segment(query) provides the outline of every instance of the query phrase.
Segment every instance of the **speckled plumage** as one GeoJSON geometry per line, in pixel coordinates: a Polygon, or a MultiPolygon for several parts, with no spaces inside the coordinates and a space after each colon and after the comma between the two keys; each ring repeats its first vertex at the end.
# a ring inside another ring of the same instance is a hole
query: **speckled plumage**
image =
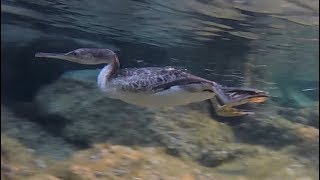
{"type": "Polygon", "coordinates": [[[207,86],[209,91],[214,82],[195,76],[189,73],[182,69],[178,69],[170,67],[146,67],[144,68],[129,68],[121,69],[115,74],[110,77],[110,81],[108,84],[116,85],[120,89],[123,91],[138,92],[157,92],[162,91],[169,88],[173,86],[181,85],[194,84],[200,84],[204,85],[204,90],[206,89],[205,86],[207,86]]]}

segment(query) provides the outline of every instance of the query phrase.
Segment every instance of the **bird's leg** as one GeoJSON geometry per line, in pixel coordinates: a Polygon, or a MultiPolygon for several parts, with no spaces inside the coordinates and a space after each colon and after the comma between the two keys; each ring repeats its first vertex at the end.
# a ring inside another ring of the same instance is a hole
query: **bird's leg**
{"type": "Polygon", "coordinates": [[[219,100],[221,102],[222,106],[231,108],[231,107],[235,106],[240,105],[239,102],[240,101],[233,100],[228,97],[219,87],[216,86],[218,85],[213,85],[212,88],[213,88],[213,92],[216,94],[216,98],[218,98],[215,100],[219,100]]]}
{"type": "Polygon", "coordinates": [[[241,111],[232,107],[239,105],[244,104],[244,103],[240,101],[232,100],[227,96],[225,94],[219,87],[218,89],[215,85],[212,87],[214,92],[216,95],[211,99],[210,100],[214,108],[216,113],[220,116],[230,116],[228,117],[237,116],[241,116],[254,114],[253,112],[245,111],[241,111]],[[219,102],[218,100],[219,98],[219,102]]]}
{"type": "Polygon", "coordinates": [[[220,103],[218,101],[216,96],[210,99],[211,102],[217,115],[222,116],[229,117],[242,116],[255,114],[253,112],[240,110],[237,109],[232,107],[233,106],[224,105],[220,105],[220,103]]]}

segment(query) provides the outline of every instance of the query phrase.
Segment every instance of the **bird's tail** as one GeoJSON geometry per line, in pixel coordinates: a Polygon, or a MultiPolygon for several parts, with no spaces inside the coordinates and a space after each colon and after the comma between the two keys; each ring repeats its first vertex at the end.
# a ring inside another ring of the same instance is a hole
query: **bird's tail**
{"type": "Polygon", "coordinates": [[[213,91],[214,91],[216,95],[215,97],[211,99],[212,104],[217,114],[221,116],[241,116],[245,115],[254,114],[254,112],[241,110],[235,107],[245,104],[252,103],[260,103],[266,101],[268,97],[268,93],[267,92],[251,88],[235,87],[220,87],[215,85],[214,87],[213,85],[213,91]]]}

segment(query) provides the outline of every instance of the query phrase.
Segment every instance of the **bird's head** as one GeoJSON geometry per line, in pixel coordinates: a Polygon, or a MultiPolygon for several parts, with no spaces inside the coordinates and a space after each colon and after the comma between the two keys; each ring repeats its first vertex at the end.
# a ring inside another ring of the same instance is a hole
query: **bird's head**
{"type": "Polygon", "coordinates": [[[112,50],[107,49],[87,48],[81,48],[65,53],[44,53],[40,52],[35,54],[35,57],[40,57],[49,58],[60,59],[69,61],[81,64],[86,64],[91,65],[102,64],[111,63],[115,61],[118,61],[117,56],[112,50]]]}

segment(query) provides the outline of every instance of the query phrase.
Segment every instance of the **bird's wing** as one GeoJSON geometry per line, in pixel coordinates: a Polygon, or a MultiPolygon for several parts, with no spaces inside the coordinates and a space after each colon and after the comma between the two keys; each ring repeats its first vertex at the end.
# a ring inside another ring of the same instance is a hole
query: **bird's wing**
{"type": "Polygon", "coordinates": [[[212,84],[212,82],[208,80],[190,74],[184,70],[172,68],[160,68],[150,67],[148,68],[139,68],[125,69],[121,70],[113,80],[113,84],[117,84],[121,90],[125,91],[138,92],[158,92],[163,90],[168,89],[173,86],[181,85],[196,84],[212,84]]]}

